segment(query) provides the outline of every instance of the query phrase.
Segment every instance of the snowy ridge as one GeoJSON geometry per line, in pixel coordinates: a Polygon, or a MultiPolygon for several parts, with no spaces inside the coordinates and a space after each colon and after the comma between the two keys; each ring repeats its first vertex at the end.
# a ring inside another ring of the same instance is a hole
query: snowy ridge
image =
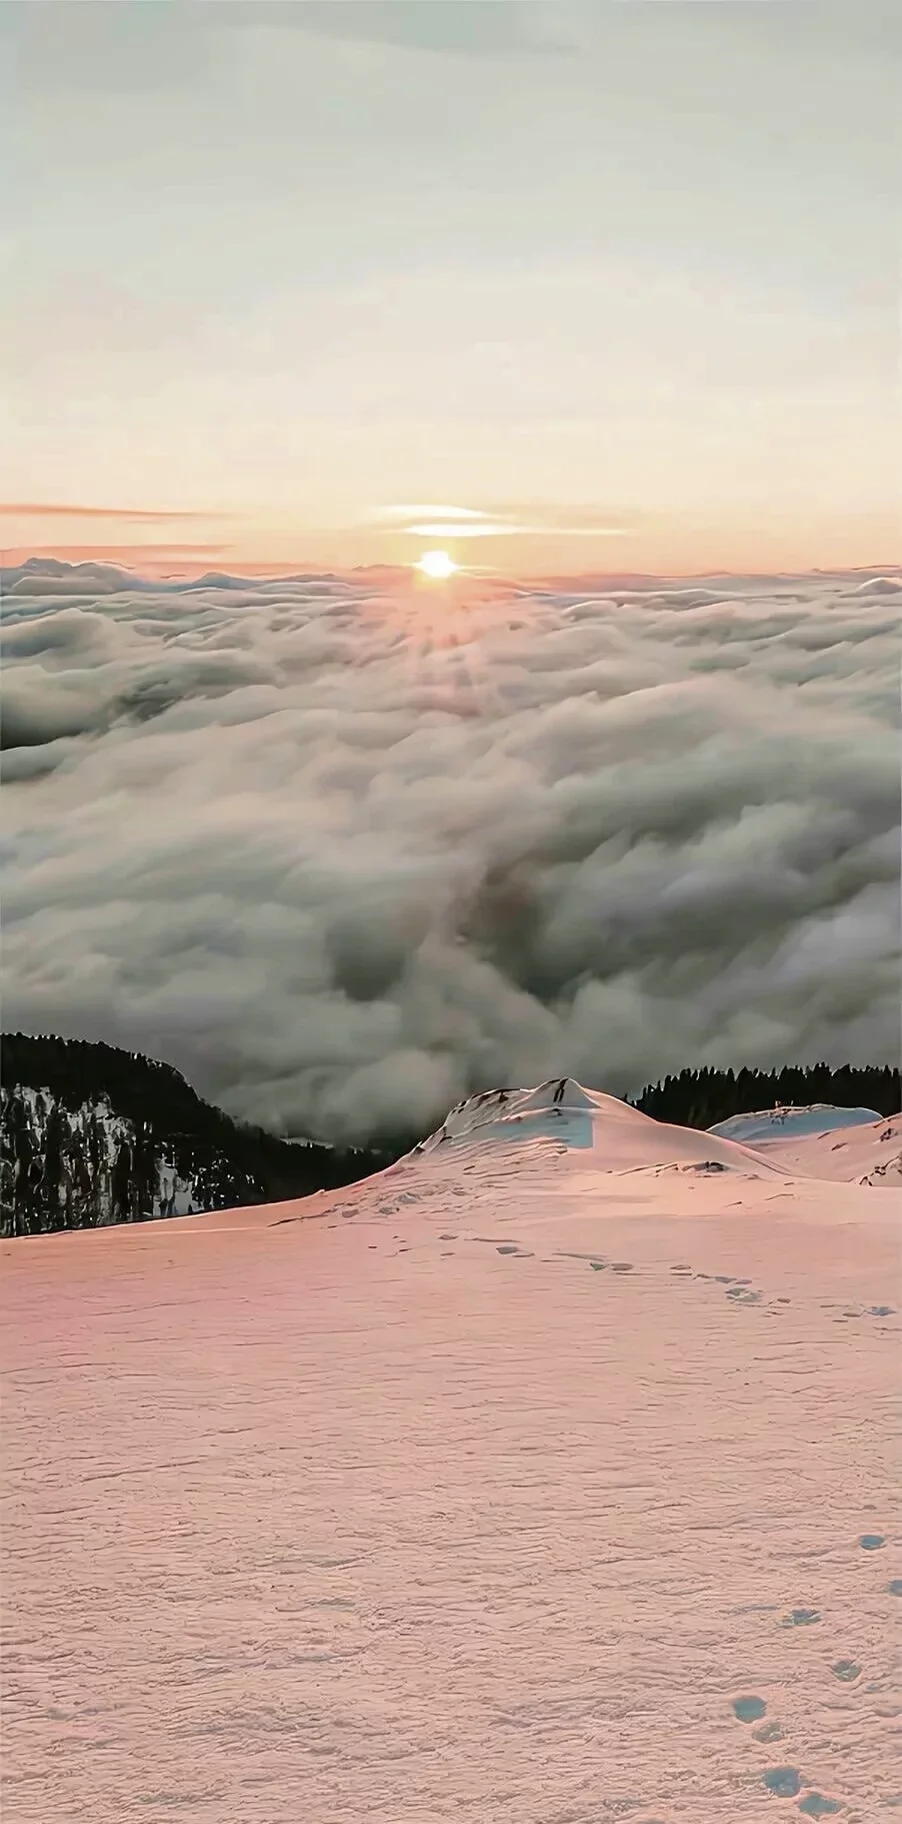
{"type": "Polygon", "coordinates": [[[807,1107],[783,1106],[735,1115],[711,1127],[708,1132],[743,1143],[758,1145],[772,1141],[785,1142],[827,1134],[846,1127],[855,1127],[880,1121],[881,1117],[875,1109],[839,1107],[818,1103],[807,1107]]]}
{"type": "Polygon", "coordinates": [[[883,1117],[851,1126],[841,1124],[807,1136],[758,1142],[765,1156],[777,1162],[794,1176],[808,1176],[834,1182],[850,1182],[874,1188],[898,1189],[902,1182],[902,1115],[883,1117]]]}
{"type": "Polygon", "coordinates": [[[815,1104],[807,1108],[779,1107],[736,1116],[708,1131],[712,1134],[747,1140],[760,1155],[794,1177],[811,1177],[833,1182],[853,1182],[876,1188],[897,1188],[902,1182],[902,1116],[883,1117],[870,1110],[815,1104]]]}
{"type": "Polygon", "coordinates": [[[463,1100],[451,1110],[443,1125],[410,1155],[430,1157],[445,1149],[496,1159],[501,1148],[512,1167],[550,1156],[570,1156],[574,1165],[601,1172],[630,1172],[667,1169],[733,1171],[756,1177],[786,1176],[779,1165],[737,1142],[698,1130],[656,1121],[618,1098],[586,1088],[571,1078],[552,1079],[533,1089],[500,1089],[463,1100]]]}

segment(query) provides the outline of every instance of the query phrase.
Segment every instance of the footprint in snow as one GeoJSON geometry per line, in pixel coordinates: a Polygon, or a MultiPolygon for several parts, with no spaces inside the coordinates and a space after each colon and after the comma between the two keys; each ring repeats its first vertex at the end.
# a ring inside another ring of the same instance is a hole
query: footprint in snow
{"type": "Polygon", "coordinates": [[[749,1723],[760,1720],[766,1713],[767,1706],[765,1700],[757,1696],[744,1696],[733,1700],[733,1713],[740,1722],[749,1723]]]}
{"type": "Polygon", "coordinates": [[[753,1739],[762,1744],[769,1744],[775,1741],[783,1739],[783,1730],[777,1720],[771,1720],[763,1724],[761,1728],[753,1731],[753,1739]]]}
{"type": "Polygon", "coordinates": [[[796,1797],[802,1789],[802,1781],[797,1769],[791,1766],[782,1766],[767,1769],[762,1778],[768,1791],[777,1797],[796,1797]]]}
{"type": "Polygon", "coordinates": [[[820,1613],[814,1609],[804,1608],[795,1608],[782,1618],[779,1626],[786,1628],[812,1625],[821,1622],[820,1613]]]}
{"type": "Polygon", "coordinates": [[[885,1546],[886,1540],[884,1536],[876,1534],[865,1534],[860,1537],[858,1542],[861,1549],[869,1552],[878,1550],[885,1546]]]}
{"type": "Polygon", "coordinates": [[[818,1819],[837,1814],[843,1809],[842,1803],[812,1790],[800,1802],[798,1810],[802,1816],[818,1819]]]}
{"type": "Polygon", "coordinates": [[[834,1676],[842,1682],[852,1683],[860,1677],[862,1669],[856,1662],[849,1660],[839,1660],[830,1667],[834,1676]]]}

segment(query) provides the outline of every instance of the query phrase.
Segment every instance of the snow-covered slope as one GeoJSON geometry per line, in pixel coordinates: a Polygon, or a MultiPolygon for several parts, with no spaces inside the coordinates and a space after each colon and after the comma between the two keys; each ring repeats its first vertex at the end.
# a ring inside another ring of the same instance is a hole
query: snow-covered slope
{"type": "Polygon", "coordinates": [[[881,1117],[868,1110],[815,1105],[809,1108],[774,1109],[730,1119],[709,1132],[739,1139],[772,1164],[792,1176],[808,1176],[833,1181],[856,1182],[878,1188],[898,1189],[902,1181],[902,1116],[881,1117]]]}
{"type": "Polygon", "coordinates": [[[17,1824],[115,1824],[132,1817],[176,1824],[608,1824],[764,1824],[779,1817],[876,1821],[895,1803],[893,1670],[902,1584],[895,1416],[899,1342],[898,1200],[866,1186],[791,1176],[786,1165],[718,1137],[659,1127],[621,1105],[568,1084],[468,1103],[430,1143],[369,1181],[301,1201],[2,1246],[6,1519],[5,1814],[17,1824]]]}
{"type": "Polygon", "coordinates": [[[895,1189],[897,1196],[902,1180],[902,1116],[893,1116],[839,1130],[833,1129],[801,1139],[769,1142],[762,1150],[782,1168],[795,1175],[803,1174],[827,1180],[853,1182],[878,1188],[895,1189]]]}
{"type": "Polygon", "coordinates": [[[751,1146],[770,1141],[790,1142],[834,1132],[841,1129],[879,1121],[881,1117],[874,1109],[839,1107],[823,1104],[815,1104],[808,1107],[779,1107],[733,1116],[709,1129],[710,1133],[751,1146]]]}

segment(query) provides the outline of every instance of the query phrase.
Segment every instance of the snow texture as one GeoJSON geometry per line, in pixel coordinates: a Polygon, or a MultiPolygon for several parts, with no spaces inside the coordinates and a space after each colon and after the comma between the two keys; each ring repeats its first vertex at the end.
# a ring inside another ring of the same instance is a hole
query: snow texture
{"type": "Polygon", "coordinates": [[[760,1152],[718,1136],[667,1127],[567,1081],[467,1102],[422,1149],[373,1179],[294,1203],[5,1243],[5,1824],[364,1824],[607,1824],[763,1824],[769,1819],[839,1815],[848,1824],[890,1817],[902,1790],[892,1759],[900,1579],[897,1440],[891,1411],[899,1358],[898,1191],[857,1181],[862,1163],[892,1148],[899,1120],[798,1141],[809,1163],[794,1176],[777,1141],[760,1152]]]}
{"type": "Polygon", "coordinates": [[[832,1130],[795,1141],[790,1139],[781,1142],[757,1143],[768,1158],[777,1160],[790,1172],[828,1179],[890,1188],[902,1186],[902,1116],[880,1117],[869,1123],[840,1131],[832,1130]]]}

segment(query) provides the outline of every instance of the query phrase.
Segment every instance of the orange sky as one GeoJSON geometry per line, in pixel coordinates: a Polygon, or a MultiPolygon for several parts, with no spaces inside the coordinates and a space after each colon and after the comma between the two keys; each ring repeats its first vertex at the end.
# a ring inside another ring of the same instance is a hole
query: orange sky
{"type": "Polygon", "coordinates": [[[0,455],[0,538],[8,553],[102,554],[149,572],[183,567],[344,569],[367,564],[410,564],[432,546],[487,574],[707,573],[885,565],[900,556],[895,26],[881,0],[840,7],[569,6],[558,0],[473,4],[170,7],[120,0],[115,6],[27,5],[0,8],[5,121],[17,152],[4,226],[0,329],[9,372],[0,455]]]}
{"type": "Polygon", "coordinates": [[[553,523],[534,533],[535,514],[522,527],[519,514],[509,522],[519,529],[493,535],[491,528],[500,524],[497,510],[485,515],[486,536],[468,536],[464,520],[400,516],[334,529],[259,523],[255,519],[152,508],[133,509],[29,502],[0,505],[0,546],[5,564],[14,565],[31,556],[51,556],[75,563],[93,559],[132,569],[144,575],[199,574],[209,569],[257,573],[312,569],[346,570],[362,565],[409,565],[430,549],[445,549],[460,566],[478,575],[680,574],[695,575],[727,571],[752,572],[887,566],[899,560],[898,518],[888,513],[857,514],[825,526],[790,513],[778,524],[669,522],[662,516],[608,524],[594,537],[590,525],[558,530],[553,523]],[[409,527],[426,524],[435,532],[427,536],[409,527]]]}

